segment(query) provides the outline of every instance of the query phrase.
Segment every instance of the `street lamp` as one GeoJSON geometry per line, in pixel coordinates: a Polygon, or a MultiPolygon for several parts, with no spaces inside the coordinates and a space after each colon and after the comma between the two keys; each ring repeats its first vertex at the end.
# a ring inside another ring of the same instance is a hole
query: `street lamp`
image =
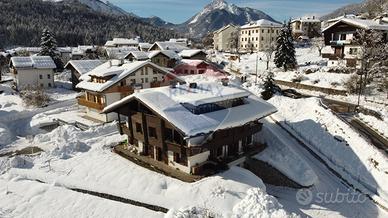
{"type": "Polygon", "coordinates": [[[258,76],[258,62],[259,60],[262,61],[262,59],[260,56],[260,60],[258,56],[258,51],[256,54],[257,54],[256,57],[256,75],[255,84],[257,84],[258,76]]]}

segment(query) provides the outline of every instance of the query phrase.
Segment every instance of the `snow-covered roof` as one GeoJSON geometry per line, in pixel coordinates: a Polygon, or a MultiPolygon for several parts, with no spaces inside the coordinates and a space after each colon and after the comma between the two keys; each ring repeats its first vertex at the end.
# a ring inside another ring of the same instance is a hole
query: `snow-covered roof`
{"type": "Polygon", "coordinates": [[[165,55],[171,59],[175,59],[177,60],[181,59],[179,55],[174,51],[170,50],[155,50],[150,52],[148,57],[151,58],[155,57],[156,56],[161,53],[165,55]]]}
{"type": "Polygon", "coordinates": [[[167,41],[169,42],[155,42],[151,47],[157,46],[162,50],[171,50],[176,52],[180,52],[184,50],[189,49],[186,45],[186,43],[178,42],[171,42],[167,41]]]}
{"type": "Polygon", "coordinates": [[[195,66],[195,67],[203,63],[207,63],[205,61],[201,60],[195,60],[187,59],[183,59],[179,62],[182,64],[190,65],[191,66],[195,66]]]}
{"type": "Polygon", "coordinates": [[[347,14],[334,18],[327,20],[327,22],[335,22],[344,18],[347,18],[352,19],[357,17],[356,15],[352,14],[347,14]]]}
{"type": "Polygon", "coordinates": [[[214,33],[217,34],[229,28],[230,27],[236,28],[237,30],[237,27],[236,26],[232,24],[229,24],[215,31],[214,33]]]}
{"type": "Polygon", "coordinates": [[[107,46],[106,51],[109,57],[119,59],[123,59],[132,51],[138,51],[138,48],[136,47],[125,46],[123,47],[108,47],[107,46]]]}
{"type": "Polygon", "coordinates": [[[82,75],[94,69],[98,66],[104,63],[104,61],[100,60],[96,59],[98,60],[72,60],[67,63],[65,67],[66,68],[71,65],[82,75]]]}
{"type": "Polygon", "coordinates": [[[140,61],[130,62],[122,60],[111,60],[97,67],[89,72],[85,74],[80,77],[81,82],[77,86],[77,88],[84,89],[92,91],[101,92],[105,90],[138,70],[139,69],[147,65],[150,65],[157,69],[161,72],[167,74],[171,74],[171,72],[162,67],[159,66],[149,61],[140,61]],[[114,76],[105,83],[96,83],[91,81],[91,76],[101,77],[114,76]]]}
{"type": "Polygon", "coordinates": [[[137,60],[145,60],[149,59],[149,54],[150,54],[149,52],[141,51],[131,51],[131,52],[127,54],[125,58],[126,58],[130,55],[131,55],[137,60]]]}
{"type": "Polygon", "coordinates": [[[241,25],[241,29],[249,28],[264,27],[270,27],[281,28],[282,26],[282,24],[281,24],[264,19],[259,19],[261,20],[254,21],[242,26],[241,25]]]}
{"type": "Polygon", "coordinates": [[[205,53],[205,52],[199,49],[186,49],[188,50],[184,50],[179,53],[179,56],[182,57],[187,57],[189,58],[194,56],[201,52],[205,53]]]}
{"type": "Polygon", "coordinates": [[[27,57],[12,57],[11,60],[12,65],[16,68],[25,68],[44,69],[54,69],[57,67],[56,66],[53,60],[50,56],[31,56],[27,57]]]}
{"type": "Polygon", "coordinates": [[[249,92],[239,87],[233,86],[223,86],[218,83],[201,83],[196,89],[189,88],[188,84],[179,85],[175,88],[168,87],[162,87],[150,89],[145,89],[128,96],[121,100],[110,105],[103,110],[105,114],[113,111],[117,108],[135,99],[137,99],[145,104],[184,133],[188,137],[213,132],[219,129],[225,129],[240,126],[267,116],[277,111],[275,107],[268,103],[260,99],[249,92]],[[240,98],[241,97],[245,98],[245,104],[238,106],[217,111],[201,114],[194,114],[181,104],[188,103],[198,105],[230,99],[240,98]]]}
{"type": "Polygon", "coordinates": [[[120,38],[114,38],[113,40],[109,41],[106,42],[105,46],[109,46],[124,45],[137,45],[139,44],[139,40],[137,39],[120,38]]]}
{"type": "Polygon", "coordinates": [[[70,47],[58,47],[57,50],[62,53],[71,53],[72,52],[72,48],[70,47]]]}
{"type": "Polygon", "coordinates": [[[319,23],[322,21],[315,17],[303,17],[301,18],[295,19],[291,21],[291,23],[295,22],[299,21],[297,22],[308,23],[319,23]]]}
{"type": "Polygon", "coordinates": [[[383,30],[388,31],[388,24],[381,24],[373,20],[369,19],[348,18],[347,18],[344,18],[336,22],[322,30],[322,32],[324,32],[341,22],[353,26],[363,29],[372,30],[383,30]]]}
{"type": "Polygon", "coordinates": [[[153,45],[149,43],[139,43],[139,45],[138,46],[143,49],[147,49],[147,50],[153,45]]]}
{"type": "Polygon", "coordinates": [[[39,53],[41,51],[41,47],[17,47],[19,48],[15,48],[14,51],[16,52],[25,51],[33,53],[39,53]]]}

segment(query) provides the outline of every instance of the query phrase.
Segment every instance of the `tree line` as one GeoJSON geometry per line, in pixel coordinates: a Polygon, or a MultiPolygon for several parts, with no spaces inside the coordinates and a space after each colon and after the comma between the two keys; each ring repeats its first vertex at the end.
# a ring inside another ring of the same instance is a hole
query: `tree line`
{"type": "Polygon", "coordinates": [[[152,42],[160,40],[166,40],[170,38],[178,37],[177,33],[167,29],[156,27],[142,21],[136,17],[128,16],[120,16],[104,14],[94,11],[77,1],[71,2],[60,2],[56,3],[39,0],[0,0],[0,18],[0,47],[15,46],[39,46],[41,34],[44,29],[48,29],[54,34],[59,46],[75,46],[83,44],[88,44],[103,45],[106,41],[115,37],[123,37],[127,38],[139,36],[145,41],[152,42]]]}

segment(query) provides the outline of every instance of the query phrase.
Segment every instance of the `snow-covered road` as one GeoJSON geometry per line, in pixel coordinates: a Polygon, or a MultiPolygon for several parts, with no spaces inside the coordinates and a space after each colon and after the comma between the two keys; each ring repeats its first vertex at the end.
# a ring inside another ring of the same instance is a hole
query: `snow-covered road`
{"type": "Polygon", "coordinates": [[[338,177],[332,173],[329,169],[301,145],[284,130],[271,119],[267,119],[263,121],[265,125],[278,133],[278,137],[283,137],[288,143],[289,147],[299,154],[315,172],[318,177],[318,181],[314,186],[309,189],[312,192],[306,191],[303,193],[298,190],[267,185],[267,190],[270,195],[276,196],[279,202],[284,205],[284,206],[287,211],[294,212],[303,216],[320,217],[388,217],[388,213],[376,205],[368,198],[364,195],[360,196],[358,192],[356,192],[338,177]],[[348,199],[353,200],[359,199],[363,203],[357,203],[347,202],[348,199]],[[301,202],[308,205],[302,205],[297,199],[300,201],[301,194],[305,194],[301,202]],[[337,203],[333,201],[341,202],[343,203],[337,203]],[[310,204],[306,203],[313,202],[310,204]]]}

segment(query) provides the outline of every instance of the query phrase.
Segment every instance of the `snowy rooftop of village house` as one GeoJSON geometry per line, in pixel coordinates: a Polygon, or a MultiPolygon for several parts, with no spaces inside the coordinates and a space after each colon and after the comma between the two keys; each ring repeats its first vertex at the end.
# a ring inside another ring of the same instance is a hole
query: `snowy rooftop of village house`
{"type": "Polygon", "coordinates": [[[122,45],[127,45],[131,44],[135,45],[139,44],[139,40],[137,39],[120,38],[114,38],[113,40],[109,41],[106,42],[105,46],[109,46],[122,45]]]}
{"type": "Polygon", "coordinates": [[[148,49],[153,45],[149,43],[139,43],[138,47],[139,45],[139,47],[144,49],[148,49]]]}
{"type": "Polygon", "coordinates": [[[149,59],[149,54],[151,53],[144,51],[131,51],[125,58],[129,55],[133,55],[134,58],[138,60],[145,60],[149,59]]]}
{"type": "Polygon", "coordinates": [[[12,66],[16,67],[17,68],[26,68],[45,69],[54,69],[57,67],[56,66],[53,60],[50,56],[30,56],[28,57],[12,57],[11,60],[12,66]]]}
{"type": "Polygon", "coordinates": [[[300,17],[302,18],[298,18],[291,21],[291,23],[298,21],[307,23],[308,22],[315,22],[313,23],[318,22],[316,23],[320,22],[318,23],[322,22],[317,18],[315,17],[300,17]]]}
{"type": "Polygon", "coordinates": [[[197,66],[203,63],[205,63],[205,61],[201,60],[196,60],[186,59],[182,59],[180,62],[180,64],[184,64],[192,66],[197,66]]]}
{"type": "Polygon", "coordinates": [[[381,24],[374,20],[367,19],[351,18],[343,18],[322,30],[322,32],[324,32],[332,27],[337,24],[341,22],[354,26],[364,29],[383,30],[388,31],[388,24],[381,24]]]}
{"type": "Polygon", "coordinates": [[[198,49],[186,49],[188,50],[184,50],[179,53],[179,56],[182,57],[191,57],[196,55],[201,52],[203,52],[202,50],[198,49]]]}
{"type": "Polygon", "coordinates": [[[159,54],[160,53],[164,54],[165,55],[171,59],[175,59],[177,60],[181,59],[180,57],[175,51],[171,50],[155,50],[150,52],[148,57],[151,58],[152,58],[159,54]]]}
{"type": "Polygon", "coordinates": [[[65,67],[66,68],[70,65],[72,65],[81,75],[86,73],[94,69],[104,63],[104,61],[100,60],[72,60],[68,62],[65,67]]]}
{"type": "Polygon", "coordinates": [[[107,47],[106,49],[108,56],[112,58],[123,59],[132,51],[138,51],[137,47],[125,46],[121,47],[107,47]]]}
{"type": "Polygon", "coordinates": [[[249,92],[241,88],[232,85],[224,86],[219,83],[211,82],[198,84],[198,88],[190,88],[188,84],[179,85],[175,88],[167,87],[163,87],[141,90],[125,98],[106,107],[103,112],[108,113],[113,111],[120,106],[124,105],[134,99],[138,99],[150,107],[161,116],[168,120],[174,125],[188,136],[195,136],[199,134],[204,134],[215,131],[218,129],[225,129],[243,125],[252,121],[258,120],[277,111],[275,107],[268,103],[260,99],[249,92]],[[198,105],[232,99],[245,98],[245,104],[234,107],[202,114],[195,114],[191,112],[181,104],[188,103],[194,105],[198,105]]]}
{"type": "Polygon", "coordinates": [[[97,67],[89,72],[85,74],[80,77],[81,82],[76,86],[77,88],[84,89],[92,91],[101,92],[105,90],[136,71],[147,64],[149,64],[153,66],[166,74],[172,74],[168,70],[153,63],[149,61],[140,61],[130,62],[122,60],[111,60],[97,67]],[[103,77],[110,76],[114,76],[105,83],[98,83],[92,82],[90,76],[103,77]]]}
{"type": "Polygon", "coordinates": [[[260,19],[260,20],[249,22],[251,23],[241,26],[242,29],[247,28],[264,27],[274,27],[281,28],[282,26],[282,24],[281,24],[264,19],[260,19]]]}
{"type": "Polygon", "coordinates": [[[164,42],[155,42],[153,46],[157,45],[161,50],[169,50],[177,52],[181,52],[181,51],[189,49],[186,45],[186,43],[182,42],[173,42],[168,41],[164,42]]]}

